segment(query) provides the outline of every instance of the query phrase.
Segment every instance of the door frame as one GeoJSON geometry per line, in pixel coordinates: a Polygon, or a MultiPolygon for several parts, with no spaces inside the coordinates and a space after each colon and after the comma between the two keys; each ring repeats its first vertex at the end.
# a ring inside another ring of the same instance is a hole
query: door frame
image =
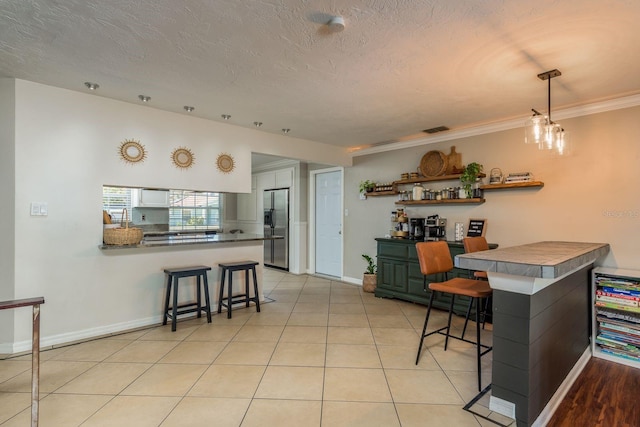
{"type": "Polygon", "coordinates": [[[340,172],[342,185],[340,192],[340,202],[341,224],[340,237],[342,257],[340,265],[340,279],[343,279],[344,269],[344,167],[332,167],[329,168],[313,170],[309,172],[309,212],[308,253],[308,274],[316,274],[316,268],[315,258],[316,254],[316,211],[316,191],[315,191],[317,175],[323,173],[340,172]]]}

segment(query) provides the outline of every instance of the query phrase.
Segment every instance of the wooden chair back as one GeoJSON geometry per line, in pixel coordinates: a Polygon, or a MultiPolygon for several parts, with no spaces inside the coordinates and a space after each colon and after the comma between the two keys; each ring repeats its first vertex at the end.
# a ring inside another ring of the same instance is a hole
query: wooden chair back
{"type": "Polygon", "coordinates": [[[434,241],[432,242],[422,242],[416,243],[416,249],[420,265],[421,271],[423,275],[428,275],[447,272],[453,269],[453,263],[448,244],[446,241],[434,241]]]}

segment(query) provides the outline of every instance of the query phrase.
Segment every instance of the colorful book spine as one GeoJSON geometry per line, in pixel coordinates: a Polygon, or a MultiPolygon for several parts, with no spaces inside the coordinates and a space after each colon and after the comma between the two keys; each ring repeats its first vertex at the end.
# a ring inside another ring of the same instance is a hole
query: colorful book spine
{"type": "Polygon", "coordinates": [[[596,299],[595,306],[610,308],[625,311],[629,311],[635,313],[640,313],[640,307],[636,306],[628,306],[612,302],[598,301],[596,299]]]}
{"type": "Polygon", "coordinates": [[[604,286],[605,287],[601,287],[601,291],[604,292],[611,294],[620,295],[630,296],[640,298],[640,291],[633,290],[621,288],[610,287],[604,286]]]}
{"type": "Polygon", "coordinates": [[[608,302],[632,307],[638,307],[638,301],[633,299],[627,299],[619,297],[611,296],[596,295],[596,301],[608,302]]]}

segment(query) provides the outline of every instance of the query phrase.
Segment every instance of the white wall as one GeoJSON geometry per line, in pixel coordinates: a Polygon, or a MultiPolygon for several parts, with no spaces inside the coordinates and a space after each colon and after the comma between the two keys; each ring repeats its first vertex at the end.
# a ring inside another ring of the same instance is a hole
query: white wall
{"type": "MultiPolygon", "coordinates": [[[[2,83],[3,113],[6,108],[5,97],[15,86],[15,140],[2,135],[2,194],[8,200],[15,194],[12,212],[5,216],[10,221],[15,214],[15,244],[3,239],[3,258],[7,254],[9,260],[2,263],[15,266],[15,279],[7,284],[17,298],[44,296],[46,301],[42,308],[42,343],[48,345],[151,322],[161,314],[163,288],[162,267],[195,264],[215,265],[219,262],[211,251],[189,249],[114,253],[98,249],[102,239],[102,185],[118,185],[234,192],[249,192],[251,188],[251,151],[277,155],[286,152],[299,158],[320,159],[328,163],[347,164],[351,161],[341,149],[316,143],[154,109],[147,106],[124,103],[89,94],[65,90],[19,80],[4,79],[2,83]],[[141,164],[127,164],[118,157],[118,146],[126,139],[140,140],[148,152],[148,158],[141,164]],[[195,165],[187,170],[180,170],[171,163],[170,152],[177,147],[189,147],[195,155],[195,165]],[[216,170],[215,161],[220,153],[228,153],[235,159],[236,169],[229,175],[216,170]],[[29,217],[29,202],[47,202],[49,214],[45,217],[29,217]],[[15,162],[5,160],[5,155],[15,150],[15,162]]],[[[15,337],[7,342],[3,336],[0,353],[28,348],[30,337],[30,314],[28,310],[15,313],[15,337]]],[[[230,256],[246,258],[237,252],[229,251],[230,256]]]]}
{"type": "MultiPolygon", "coordinates": [[[[360,280],[366,265],[360,255],[364,253],[374,255],[376,251],[375,237],[383,237],[390,228],[390,214],[396,207],[396,196],[371,197],[366,200],[359,200],[358,183],[365,179],[383,182],[398,180],[401,173],[415,171],[423,155],[432,149],[449,153],[452,145],[462,156],[463,165],[474,161],[483,164],[486,172],[498,166],[504,173],[530,171],[546,185],[541,189],[485,192],[486,203],[479,205],[420,206],[407,208],[409,216],[424,217],[436,213],[448,219],[447,236],[453,237],[454,222],[468,223],[469,218],[484,218],[488,220],[487,239],[504,247],[546,240],[557,240],[611,243],[611,253],[599,264],[614,267],[640,269],[640,202],[637,171],[640,160],[640,106],[560,121],[570,133],[574,146],[574,155],[566,158],[552,158],[523,142],[525,132],[522,128],[354,158],[354,166],[345,170],[345,208],[349,210],[349,216],[345,218],[345,276],[360,280]]],[[[459,185],[456,181],[429,184],[432,188],[459,185]]]]}

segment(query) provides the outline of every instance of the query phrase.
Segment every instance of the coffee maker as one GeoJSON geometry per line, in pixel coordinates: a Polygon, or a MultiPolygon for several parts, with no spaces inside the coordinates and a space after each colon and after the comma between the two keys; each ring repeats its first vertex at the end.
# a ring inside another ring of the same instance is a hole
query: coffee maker
{"type": "Polygon", "coordinates": [[[429,241],[446,240],[446,226],[447,222],[446,218],[440,218],[438,214],[429,216],[428,216],[425,222],[425,240],[429,241]]]}
{"type": "Polygon", "coordinates": [[[409,218],[409,238],[413,240],[417,240],[421,241],[424,240],[425,234],[425,218],[409,218]]]}

